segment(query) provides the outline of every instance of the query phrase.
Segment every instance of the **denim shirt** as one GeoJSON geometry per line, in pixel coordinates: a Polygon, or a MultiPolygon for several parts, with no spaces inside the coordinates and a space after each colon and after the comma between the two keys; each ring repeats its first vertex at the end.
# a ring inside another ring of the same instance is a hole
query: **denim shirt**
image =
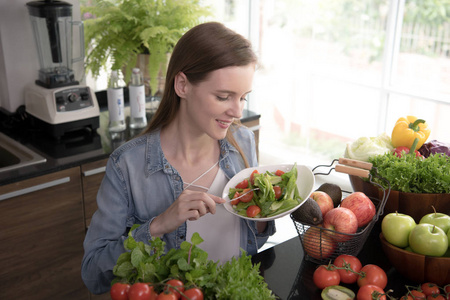
{"type": "MultiPolygon", "coordinates": [[[[82,262],[82,279],[89,290],[95,294],[106,293],[110,288],[110,284],[114,276],[112,270],[120,254],[126,251],[122,245],[127,236],[127,231],[135,224],[142,225],[131,232],[134,239],[148,244],[152,238],[149,228],[154,218],[162,213],[176,200],[183,190],[183,181],[178,171],[171,166],[164,156],[160,142],[160,130],[134,138],[121,146],[112,153],[108,161],[104,178],[98,192],[97,199],[98,209],[93,216],[84,241],[84,248],[85,252],[82,262]]],[[[240,219],[241,232],[240,247],[251,255],[256,254],[258,249],[266,242],[269,236],[275,233],[275,226],[274,221],[269,221],[266,230],[262,233],[257,233],[256,222],[240,219]]],[[[236,173],[245,168],[244,162],[237,149],[224,139],[219,141],[221,150],[219,164],[228,179],[232,178],[236,173]]],[[[246,156],[251,166],[257,166],[254,135],[247,127],[238,127],[233,134],[246,156]]],[[[166,243],[166,252],[171,248],[179,248],[181,243],[186,240],[186,222],[172,232],[165,234],[160,238],[166,243]]]]}

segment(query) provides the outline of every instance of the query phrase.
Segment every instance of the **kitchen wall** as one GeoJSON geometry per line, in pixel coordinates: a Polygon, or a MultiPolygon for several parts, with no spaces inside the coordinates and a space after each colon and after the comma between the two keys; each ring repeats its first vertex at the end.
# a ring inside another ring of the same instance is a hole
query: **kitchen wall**
{"type": "MultiPolygon", "coordinates": [[[[24,91],[24,86],[28,84],[33,84],[38,77],[39,63],[37,52],[31,28],[28,11],[26,4],[30,0],[0,0],[0,108],[9,112],[15,112],[17,108],[25,102],[23,95],[24,91]]],[[[80,20],[80,9],[79,0],[65,0],[73,5],[73,20],[80,20]]],[[[78,54],[75,49],[79,49],[79,41],[74,40],[74,56],[78,54]]],[[[80,66],[75,67],[80,68],[80,66]]]]}

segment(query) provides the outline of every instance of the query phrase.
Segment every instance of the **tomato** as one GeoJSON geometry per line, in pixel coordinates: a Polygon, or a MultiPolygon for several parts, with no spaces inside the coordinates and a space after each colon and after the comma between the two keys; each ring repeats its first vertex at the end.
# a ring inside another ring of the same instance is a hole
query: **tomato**
{"type": "MultiPolygon", "coordinates": [[[[235,205],[239,204],[240,200],[241,199],[237,199],[235,200],[231,200],[231,204],[234,205],[235,205]]],[[[236,191],[233,197],[234,198],[236,198],[240,196],[239,192],[236,191]]]]}
{"type": "Polygon", "coordinates": [[[409,295],[405,295],[401,297],[400,300],[413,300],[413,298],[409,295]]]}
{"type": "Polygon", "coordinates": [[[444,296],[441,294],[435,294],[431,295],[428,295],[426,299],[427,300],[446,300],[445,296],[444,296]]]}
{"type": "Polygon", "coordinates": [[[184,296],[181,297],[182,300],[203,300],[204,298],[202,290],[194,287],[194,288],[187,289],[184,293],[184,296]]]}
{"type": "Polygon", "coordinates": [[[254,178],[255,174],[259,174],[258,170],[254,170],[251,174],[250,177],[250,181],[253,187],[254,183],[254,178]]]}
{"type": "Polygon", "coordinates": [[[377,299],[382,300],[386,300],[386,297],[383,289],[375,285],[371,284],[366,284],[368,285],[361,286],[358,291],[356,299],[359,300],[372,300],[377,299]]]}
{"type": "Polygon", "coordinates": [[[448,285],[445,285],[443,289],[445,290],[443,291],[447,294],[450,294],[450,284],[446,284],[448,285]]]}
{"type": "Polygon", "coordinates": [[[286,172],[279,170],[277,170],[275,173],[276,176],[281,176],[286,172]]]}
{"type": "Polygon", "coordinates": [[[128,299],[131,300],[155,300],[157,296],[156,292],[154,290],[153,286],[151,286],[147,283],[134,283],[130,288],[128,292],[128,299]]]}
{"type": "MultiPolygon", "coordinates": [[[[343,267],[347,266],[353,270],[353,271],[358,272],[362,269],[362,265],[360,261],[357,257],[350,255],[342,254],[337,257],[334,261],[334,265],[338,267],[343,267]]],[[[347,270],[342,269],[338,269],[339,275],[340,273],[341,282],[351,284],[351,283],[355,283],[358,279],[358,274],[355,273],[347,270]]]]}
{"type": "Polygon", "coordinates": [[[117,282],[118,283],[113,284],[110,290],[110,295],[112,300],[127,300],[128,298],[128,292],[131,286],[130,284],[117,282]]]}
{"type": "Polygon", "coordinates": [[[245,193],[248,193],[246,194],[239,199],[242,202],[248,203],[249,202],[252,200],[254,193],[251,189],[244,189],[242,193],[241,194],[241,195],[245,193]]]}
{"type": "Polygon", "coordinates": [[[237,189],[243,189],[248,188],[248,179],[244,179],[242,182],[238,183],[235,187],[237,189]]]}
{"type": "Polygon", "coordinates": [[[178,297],[173,293],[171,291],[165,290],[157,296],[156,300],[176,300],[180,298],[178,297]]]}
{"type": "Polygon", "coordinates": [[[282,195],[282,191],[280,186],[273,186],[273,187],[275,194],[275,199],[279,199],[282,195]]]}
{"type": "Polygon", "coordinates": [[[424,283],[421,285],[421,289],[423,293],[427,296],[436,294],[436,295],[440,294],[440,289],[436,284],[428,282],[429,283],[424,283]]]}
{"type": "Polygon", "coordinates": [[[313,281],[316,286],[320,289],[323,289],[329,286],[335,285],[339,285],[340,281],[340,277],[339,273],[334,267],[325,265],[319,265],[321,266],[317,267],[313,274],[313,281]]]}
{"type": "Polygon", "coordinates": [[[418,290],[411,290],[408,294],[413,298],[411,299],[418,300],[422,300],[426,299],[426,295],[420,291],[418,290]]]}
{"type": "Polygon", "coordinates": [[[387,283],[387,276],[384,270],[378,266],[373,264],[368,264],[361,268],[360,273],[364,273],[358,276],[358,278],[357,283],[359,287],[369,284],[375,285],[383,289],[386,287],[387,283]]]}
{"type": "Polygon", "coordinates": [[[180,292],[184,292],[185,289],[184,286],[183,282],[177,279],[171,279],[166,283],[168,287],[168,290],[174,294],[178,300],[180,297],[180,292]]]}
{"type": "Polygon", "coordinates": [[[252,218],[258,215],[261,211],[260,207],[256,205],[251,205],[247,208],[246,212],[247,216],[252,218]]]}

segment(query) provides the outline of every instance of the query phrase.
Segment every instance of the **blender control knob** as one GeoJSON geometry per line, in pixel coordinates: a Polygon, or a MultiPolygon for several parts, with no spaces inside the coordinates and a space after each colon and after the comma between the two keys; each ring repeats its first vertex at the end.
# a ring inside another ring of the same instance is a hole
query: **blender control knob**
{"type": "Polygon", "coordinates": [[[68,96],[68,100],[71,102],[75,102],[77,99],[78,98],[76,94],[69,94],[68,96]]]}

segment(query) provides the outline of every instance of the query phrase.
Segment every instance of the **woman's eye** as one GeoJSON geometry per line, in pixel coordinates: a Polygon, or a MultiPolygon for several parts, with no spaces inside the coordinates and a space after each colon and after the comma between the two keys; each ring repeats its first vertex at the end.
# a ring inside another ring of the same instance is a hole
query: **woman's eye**
{"type": "Polygon", "coordinates": [[[228,96],[224,97],[218,96],[216,96],[219,101],[226,101],[230,98],[228,96]]]}

